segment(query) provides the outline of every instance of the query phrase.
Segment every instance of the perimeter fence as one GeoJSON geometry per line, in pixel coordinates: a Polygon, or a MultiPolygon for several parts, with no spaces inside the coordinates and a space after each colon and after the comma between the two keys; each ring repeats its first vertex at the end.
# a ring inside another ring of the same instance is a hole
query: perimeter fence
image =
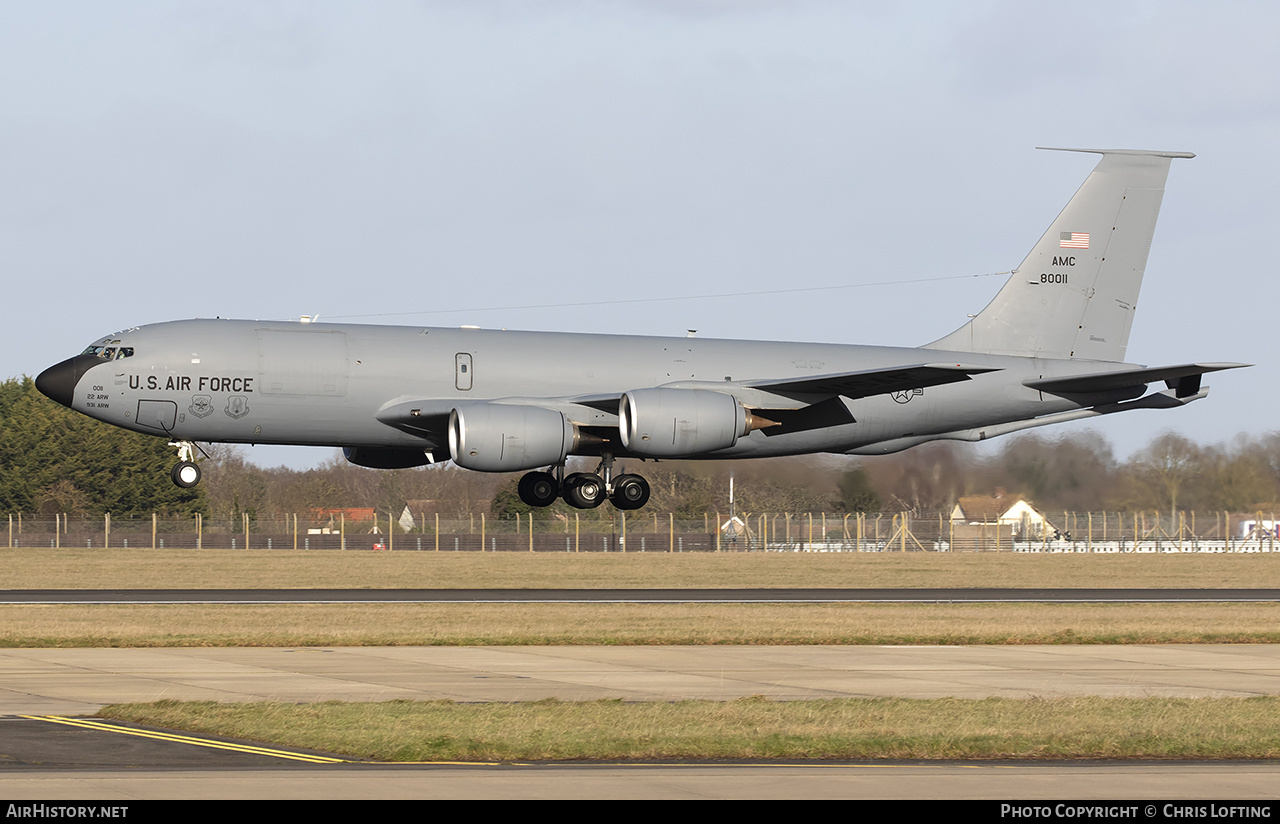
{"type": "Polygon", "coordinates": [[[1135,512],[1060,513],[1045,520],[966,522],[941,514],[883,513],[771,513],[749,514],[706,513],[699,519],[676,518],[674,514],[608,511],[544,518],[495,519],[482,514],[459,518],[427,513],[388,515],[360,521],[295,514],[266,518],[176,518],[157,515],[139,518],[8,515],[7,547],[157,548],[260,550],[344,550],[470,552],[821,552],[1246,553],[1280,551],[1280,524],[1271,513],[1135,512]]]}

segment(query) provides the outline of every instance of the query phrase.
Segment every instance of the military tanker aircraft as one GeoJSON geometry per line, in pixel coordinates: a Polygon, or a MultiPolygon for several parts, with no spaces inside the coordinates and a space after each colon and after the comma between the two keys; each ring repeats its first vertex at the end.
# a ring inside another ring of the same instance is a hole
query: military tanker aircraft
{"type": "Polygon", "coordinates": [[[193,442],[341,446],[348,461],[373,468],[406,468],[447,460],[470,470],[524,473],[518,493],[529,505],[546,506],[561,498],[576,508],[595,508],[607,499],[620,510],[638,509],[649,499],[649,485],[639,474],[613,474],[615,460],[728,459],[823,453],[876,456],[936,440],[977,441],[1029,428],[1132,410],[1174,408],[1206,397],[1202,375],[1247,364],[1201,363],[1148,367],[1123,361],[1171,159],[1195,156],[1184,152],[1070,149],[1102,155],[1096,167],[988,306],[955,331],[920,348],[244,320],[195,319],[145,325],[115,332],[37,376],[37,388],[64,406],[119,427],[167,437],[180,451],[173,482],[191,488],[201,479],[193,442]],[[566,473],[566,460],[575,456],[599,459],[596,471],[566,473]]]}

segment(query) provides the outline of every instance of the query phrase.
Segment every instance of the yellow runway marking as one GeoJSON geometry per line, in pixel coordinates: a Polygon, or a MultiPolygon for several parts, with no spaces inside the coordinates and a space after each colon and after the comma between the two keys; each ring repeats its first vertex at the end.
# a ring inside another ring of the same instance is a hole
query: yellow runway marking
{"type": "Polygon", "coordinates": [[[313,763],[357,763],[338,758],[278,750],[199,738],[171,733],[127,728],[99,721],[52,716],[24,716],[19,717],[102,731],[211,748],[313,763]]]}
{"type": "MultiPolygon", "coordinates": [[[[513,767],[556,766],[555,762],[532,763],[528,762],[416,761],[399,762],[359,761],[293,752],[205,739],[159,731],[143,730],[117,726],[111,723],[89,719],[52,716],[20,715],[24,719],[38,720],[102,731],[212,748],[314,763],[333,764],[366,764],[384,766],[498,766],[513,767]]],[[[873,769],[933,768],[940,765],[924,763],[902,764],[849,764],[813,762],[773,763],[631,762],[622,761],[618,762],[603,761],[589,764],[577,763],[576,767],[702,768],[713,767],[723,769],[768,767],[772,768],[873,769]]],[[[986,769],[1016,766],[996,764],[950,764],[954,766],[986,769]]]]}

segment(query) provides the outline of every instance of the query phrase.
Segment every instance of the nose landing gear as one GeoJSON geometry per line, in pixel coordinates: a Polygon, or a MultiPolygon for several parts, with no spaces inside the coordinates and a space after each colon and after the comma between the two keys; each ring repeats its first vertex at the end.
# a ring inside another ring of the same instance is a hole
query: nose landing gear
{"type": "Polygon", "coordinates": [[[650,498],[650,486],[642,476],[629,474],[612,477],[613,454],[605,453],[595,473],[572,473],[565,477],[563,464],[554,468],[554,472],[531,472],[520,478],[518,493],[522,501],[531,506],[544,507],[554,502],[561,495],[569,505],[580,509],[591,509],[600,506],[606,498],[619,510],[632,510],[642,508],[650,498]]]}
{"type": "Polygon", "coordinates": [[[177,447],[179,451],[179,463],[175,465],[171,471],[171,478],[174,484],[182,488],[193,488],[199,483],[202,473],[200,467],[194,461],[196,446],[192,441],[174,441],[168,445],[177,447]]]}

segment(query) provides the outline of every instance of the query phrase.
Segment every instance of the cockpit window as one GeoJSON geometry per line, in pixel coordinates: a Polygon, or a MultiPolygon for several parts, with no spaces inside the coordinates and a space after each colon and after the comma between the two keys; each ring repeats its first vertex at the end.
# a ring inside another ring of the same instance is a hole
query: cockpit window
{"type": "MultiPolygon", "coordinates": [[[[81,354],[95,356],[107,360],[120,359],[134,356],[134,347],[128,346],[106,346],[99,344],[95,344],[87,347],[81,354]]],[[[119,343],[119,341],[108,341],[108,343],[119,343]]]]}

